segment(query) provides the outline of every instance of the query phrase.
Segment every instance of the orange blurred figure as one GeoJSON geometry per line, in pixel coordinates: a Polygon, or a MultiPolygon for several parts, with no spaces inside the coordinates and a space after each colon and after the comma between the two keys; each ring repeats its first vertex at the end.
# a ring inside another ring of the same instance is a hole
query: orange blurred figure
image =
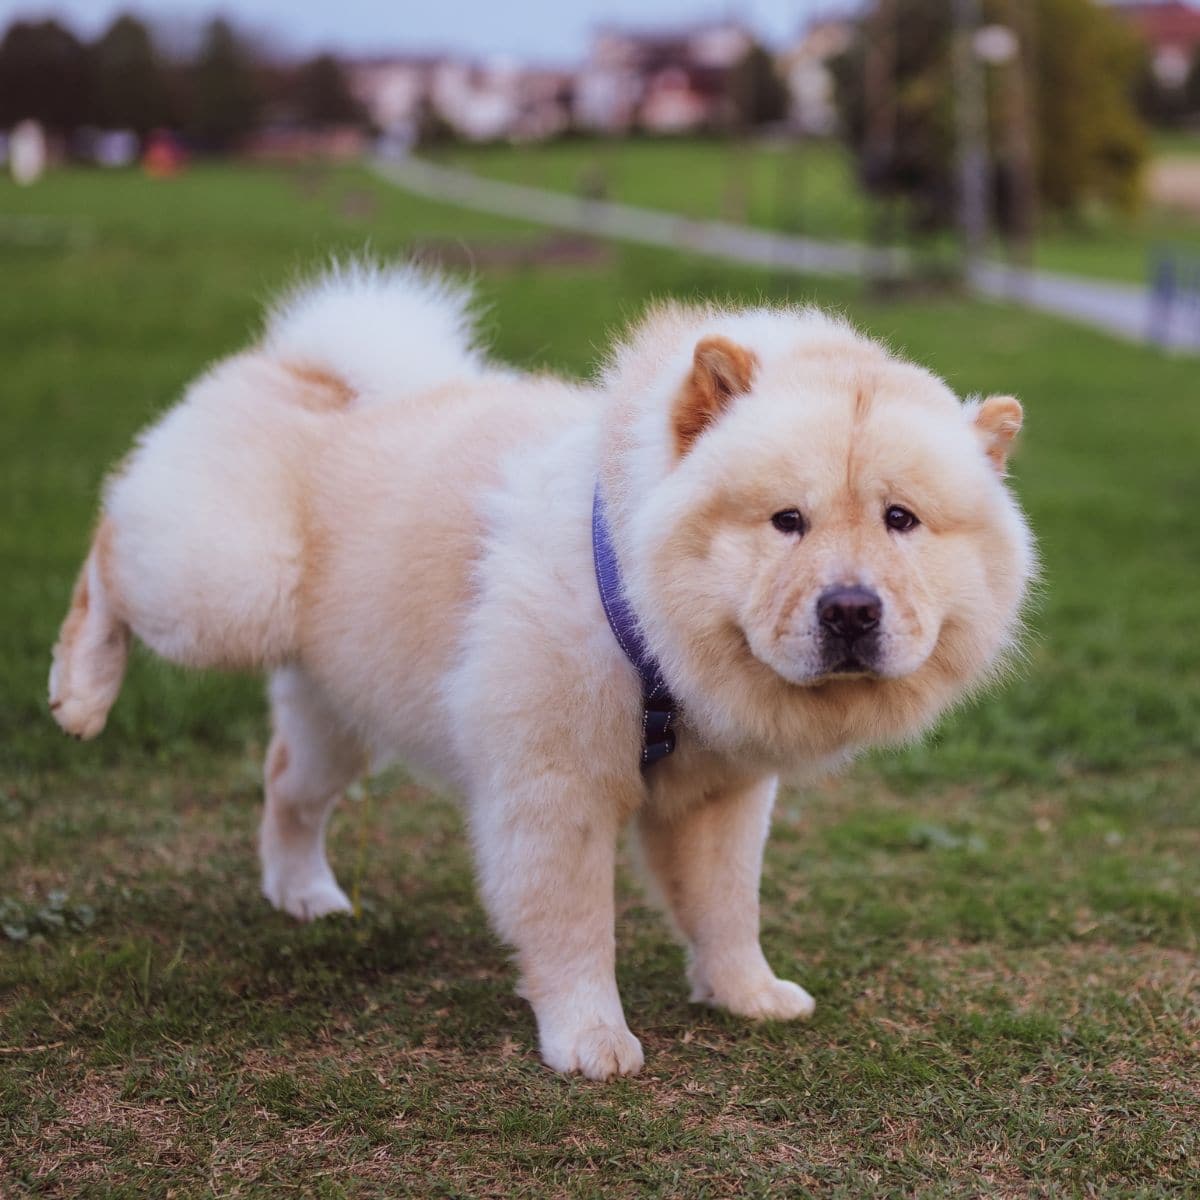
{"type": "Polygon", "coordinates": [[[168,178],[179,174],[186,164],[186,152],[177,139],[169,130],[157,129],[148,134],[142,158],[143,169],[149,178],[168,178]]]}

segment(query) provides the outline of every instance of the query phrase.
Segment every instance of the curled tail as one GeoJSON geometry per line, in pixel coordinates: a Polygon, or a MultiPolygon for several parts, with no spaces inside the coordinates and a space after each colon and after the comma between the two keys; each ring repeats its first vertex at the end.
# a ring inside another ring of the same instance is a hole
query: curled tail
{"type": "Polygon", "coordinates": [[[336,267],[314,282],[305,283],[279,301],[268,316],[261,352],[278,361],[332,375],[349,388],[357,403],[374,404],[426,391],[449,381],[481,373],[485,362],[477,347],[470,289],[407,263],[387,269],[356,263],[336,267]]]}
{"type": "Polygon", "coordinates": [[[50,708],[61,727],[80,737],[98,735],[122,684],[131,633],[169,661],[196,667],[265,668],[287,662],[298,653],[298,605],[312,549],[305,521],[305,494],[311,489],[313,457],[331,436],[330,414],[362,405],[389,403],[484,371],[484,358],[474,346],[468,291],[410,266],[387,269],[340,267],[290,294],[271,311],[259,344],[217,365],[189,388],[182,401],[140,436],[132,454],[106,483],[101,520],[54,649],[50,680],[50,708]]]}

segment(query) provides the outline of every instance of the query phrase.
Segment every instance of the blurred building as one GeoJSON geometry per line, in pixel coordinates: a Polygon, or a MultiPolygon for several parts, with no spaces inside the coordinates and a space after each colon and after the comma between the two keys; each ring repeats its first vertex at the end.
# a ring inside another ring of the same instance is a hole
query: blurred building
{"type": "Polygon", "coordinates": [[[521,74],[518,85],[519,101],[517,116],[511,134],[517,140],[533,141],[544,140],[566,133],[571,124],[573,104],[577,85],[576,75],[572,71],[541,68],[526,68],[521,74]]]}
{"type": "Polygon", "coordinates": [[[835,134],[838,120],[831,63],[848,48],[853,37],[853,25],[848,19],[839,17],[817,19],[809,24],[798,39],[780,55],[779,65],[790,95],[789,124],[796,130],[808,136],[825,137],[835,134]]]}
{"type": "Polygon", "coordinates": [[[1112,6],[1137,32],[1145,42],[1151,54],[1151,66],[1157,83],[1166,88],[1181,88],[1187,79],[1192,62],[1200,51],[1200,9],[1179,0],[1151,0],[1147,3],[1117,3],[1112,6]]]}
{"type": "Polygon", "coordinates": [[[628,37],[617,33],[601,32],[594,37],[588,58],[576,75],[573,105],[573,115],[577,125],[586,130],[610,133],[623,133],[633,128],[644,92],[644,80],[636,51],[628,37]]]}
{"type": "Polygon", "coordinates": [[[452,60],[437,64],[431,80],[430,99],[435,112],[460,135],[470,141],[488,141],[508,137],[515,124],[519,109],[519,68],[513,64],[503,63],[486,66],[452,60]]]}
{"type": "MultiPolygon", "coordinates": [[[[639,31],[609,27],[596,31],[583,64],[572,71],[523,66],[507,61],[483,63],[463,59],[403,56],[359,60],[346,65],[351,88],[389,148],[408,149],[435,126],[467,141],[546,140],[574,129],[617,136],[638,130],[656,134],[684,134],[726,129],[734,112],[735,75],[756,43],[751,32],[738,22],[723,21],[672,31],[639,31]]],[[[848,20],[824,19],[813,24],[776,62],[790,99],[789,126],[812,136],[832,134],[836,120],[829,62],[844,50],[851,34],[848,20]]]]}
{"type": "Polygon", "coordinates": [[[577,74],[574,98],[574,122],[582,128],[616,135],[637,128],[656,133],[684,133],[722,125],[727,115],[731,74],[753,43],[752,35],[740,24],[723,22],[672,33],[647,33],[613,29],[599,30],[593,40],[588,58],[577,74]]]}
{"type": "Polygon", "coordinates": [[[347,74],[351,91],[363,106],[373,125],[385,135],[409,144],[415,141],[438,59],[427,56],[391,56],[354,61],[347,64],[347,74]]]}
{"type": "Polygon", "coordinates": [[[571,72],[523,66],[507,61],[481,63],[450,58],[400,57],[353,62],[347,67],[352,89],[375,125],[391,144],[412,145],[431,122],[439,123],[459,137],[469,141],[516,140],[541,140],[561,134],[569,127],[574,80],[571,72]]]}

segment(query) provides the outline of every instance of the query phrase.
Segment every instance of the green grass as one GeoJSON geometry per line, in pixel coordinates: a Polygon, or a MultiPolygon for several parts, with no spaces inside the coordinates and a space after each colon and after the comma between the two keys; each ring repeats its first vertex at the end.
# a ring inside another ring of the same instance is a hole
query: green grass
{"type": "Polygon", "coordinates": [[[1174,158],[1192,158],[1200,156],[1200,132],[1180,130],[1158,131],[1154,136],[1152,144],[1155,157],[1174,158]]]}
{"type": "MultiPolygon", "coordinates": [[[[591,181],[604,180],[607,197],[698,218],[735,220],[817,237],[869,240],[871,209],[856,187],[852,165],[842,147],[828,142],[807,142],[793,148],[772,145],[732,147],[720,142],[679,139],[618,141],[579,141],[515,147],[463,147],[445,153],[446,160],[498,179],[579,193],[591,181]]],[[[1135,283],[1146,282],[1153,254],[1166,245],[1200,255],[1200,220],[1149,204],[1133,218],[1095,208],[1069,220],[1048,215],[1036,246],[1035,265],[1046,269],[1135,283]]],[[[1178,134],[1155,143],[1157,154],[1191,154],[1194,139],[1178,134]]]]}
{"type": "Polygon", "coordinates": [[[800,284],[662,252],[617,247],[582,265],[536,264],[536,254],[478,270],[496,351],[524,365],[588,372],[613,330],[654,294],[800,297],[838,305],[966,390],[1015,390],[1029,413],[1014,480],[1042,541],[1046,577],[1024,668],[1005,688],[945,722],[928,744],[865,762],[841,779],[781,799],[764,888],[764,938],[771,960],[819,998],[812,1025],[754,1027],[686,1004],[680,953],[628,874],[621,882],[620,979],[631,1023],[647,1047],[646,1073],[610,1086],[558,1079],[536,1062],[531,1017],[477,905],[457,809],[396,773],[374,781],[371,809],[350,803],[333,829],[331,857],[349,882],[365,838],[364,919],[297,927],[258,898],[253,843],[265,723],[256,682],[194,676],[139,658],[104,739],[84,747],[60,738],[43,708],[48,651],[86,540],[102,472],[198,369],[243,342],[265,295],[335,249],[435,247],[497,264],[496,245],[538,241],[538,232],[411,200],[361,176],[203,170],[165,184],[130,175],[61,174],[26,192],[0,187],[0,339],[6,362],[0,472],[0,919],[18,940],[0,940],[0,1195],[9,1196],[317,1195],[338,1196],[1194,1195],[1199,1191],[1200,647],[1200,436],[1194,366],[1011,309],[947,300],[880,306],[849,285],[800,284]]]}
{"type": "Polygon", "coordinates": [[[678,212],[694,218],[727,219],[828,237],[863,238],[867,229],[868,207],[856,190],[852,163],[839,146],[828,142],[809,142],[797,150],[737,143],[671,138],[612,141],[582,140],[520,146],[458,147],[439,156],[450,162],[505,181],[577,193],[601,183],[606,197],[632,204],[678,212]]]}

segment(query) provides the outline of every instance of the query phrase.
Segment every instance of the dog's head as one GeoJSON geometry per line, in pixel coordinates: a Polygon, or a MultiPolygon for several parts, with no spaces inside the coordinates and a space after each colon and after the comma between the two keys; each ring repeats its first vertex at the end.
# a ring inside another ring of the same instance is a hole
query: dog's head
{"type": "Polygon", "coordinates": [[[1021,406],[1009,396],[964,405],[936,378],[861,337],[845,324],[811,311],[694,312],[668,308],[653,315],[615,362],[610,378],[617,432],[605,467],[608,484],[620,498],[621,544],[630,594],[653,648],[701,736],[730,748],[741,745],[782,761],[834,755],[859,745],[909,737],[992,670],[1012,642],[1034,562],[1029,532],[1003,480],[1007,452],[1022,423],[1021,406]]]}

